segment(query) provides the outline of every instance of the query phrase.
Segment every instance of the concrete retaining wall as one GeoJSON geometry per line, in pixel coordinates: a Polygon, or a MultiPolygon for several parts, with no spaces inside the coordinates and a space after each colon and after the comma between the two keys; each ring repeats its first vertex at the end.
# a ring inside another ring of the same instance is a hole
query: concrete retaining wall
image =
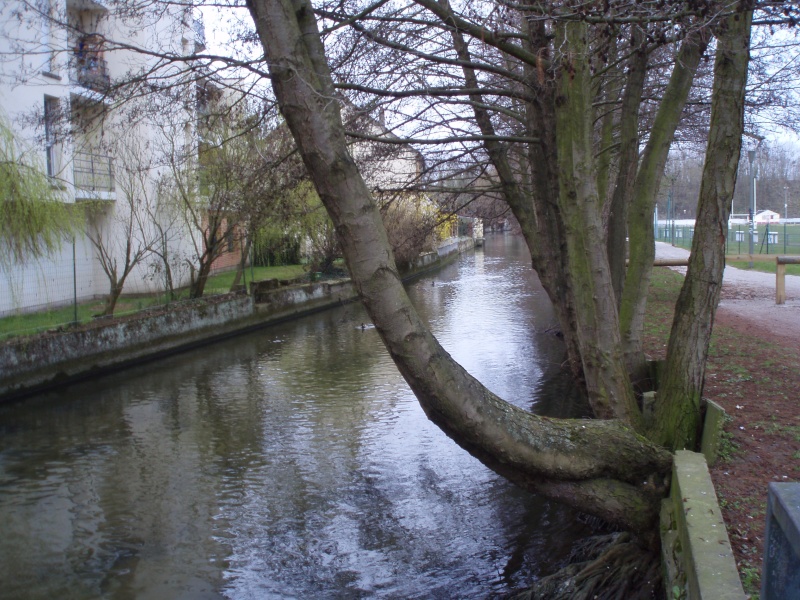
{"type": "MultiPolygon", "coordinates": [[[[36,392],[52,386],[120,368],[207,343],[247,331],[310,314],[358,299],[352,282],[348,279],[280,287],[279,282],[259,282],[254,286],[252,296],[239,295],[188,302],[184,305],[171,305],[167,311],[159,310],[109,322],[100,321],[75,329],[13,339],[0,343],[0,400],[6,400],[36,392]]],[[[439,268],[457,256],[459,252],[475,247],[471,239],[453,240],[441,253],[434,252],[421,257],[404,279],[409,280],[433,269],[439,268]]]]}
{"type": "Polygon", "coordinates": [[[127,319],[105,323],[99,321],[77,329],[13,339],[0,344],[0,398],[8,399],[38,391],[62,382],[84,378],[102,372],[117,369],[244,332],[306,315],[354,300],[358,295],[349,279],[274,289],[261,293],[259,305],[254,303],[252,297],[243,295],[207,299],[170,307],[168,311],[139,314],[127,319]]]}
{"type": "Polygon", "coordinates": [[[9,340],[0,345],[0,397],[7,398],[37,390],[67,380],[76,379],[101,371],[130,364],[184,347],[189,347],[212,338],[222,337],[254,322],[253,302],[248,296],[237,296],[220,300],[198,301],[175,307],[161,314],[153,313],[107,323],[99,321],[77,329],[58,332],[47,332],[39,335],[9,340]]]}
{"type": "Polygon", "coordinates": [[[662,558],[664,563],[665,585],[669,599],[675,597],[674,589],[679,597],[694,600],[745,600],[746,596],[741,584],[726,529],[711,478],[703,454],[686,451],[679,451],[675,453],[670,498],[663,501],[661,517],[662,537],[662,558]]]}

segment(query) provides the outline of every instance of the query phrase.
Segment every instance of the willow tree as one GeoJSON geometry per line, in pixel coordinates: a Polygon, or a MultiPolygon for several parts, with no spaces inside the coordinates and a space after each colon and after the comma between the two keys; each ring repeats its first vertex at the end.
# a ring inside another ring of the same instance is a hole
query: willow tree
{"type": "Polygon", "coordinates": [[[0,266],[33,260],[56,251],[65,238],[73,234],[77,227],[79,214],[71,210],[62,200],[58,191],[58,183],[50,178],[32,154],[23,150],[4,120],[0,118],[0,266]]]}

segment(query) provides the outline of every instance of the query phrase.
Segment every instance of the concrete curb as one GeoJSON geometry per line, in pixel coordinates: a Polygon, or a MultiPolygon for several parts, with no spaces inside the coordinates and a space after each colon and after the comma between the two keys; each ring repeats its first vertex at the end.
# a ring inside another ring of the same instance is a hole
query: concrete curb
{"type": "Polygon", "coordinates": [[[680,597],[692,600],[742,600],[746,598],[739,576],[725,525],[705,459],[702,454],[686,451],[677,451],[674,462],[670,498],[663,501],[661,518],[662,536],[662,560],[664,564],[665,586],[670,598],[674,597],[673,590],[677,588],[680,597]]]}

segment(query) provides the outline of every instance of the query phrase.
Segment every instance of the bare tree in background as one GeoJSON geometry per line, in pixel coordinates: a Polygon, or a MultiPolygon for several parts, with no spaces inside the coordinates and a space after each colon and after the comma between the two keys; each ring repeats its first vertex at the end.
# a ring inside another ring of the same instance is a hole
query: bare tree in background
{"type": "Polygon", "coordinates": [[[153,214],[156,201],[156,192],[150,184],[152,167],[148,157],[149,151],[133,136],[126,136],[117,145],[117,167],[115,173],[116,186],[119,193],[114,203],[98,201],[87,204],[87,218],[89,222],[87,236],[95,250],[96,257],[109,282],[109,291],[101,316],[112,316],[129,275],[139,266],[143,264],[160,240],[159,231],[148,217],[153,214]],[[113,221],[117,226],[108,228],[106,221],[113,221]]]}

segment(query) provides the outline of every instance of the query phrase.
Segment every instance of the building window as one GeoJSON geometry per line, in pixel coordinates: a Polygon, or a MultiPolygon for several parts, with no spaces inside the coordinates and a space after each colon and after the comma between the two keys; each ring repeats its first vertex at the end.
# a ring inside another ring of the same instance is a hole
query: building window
{"type": "Polygon", "coordinates": [[[45,50],[46,58],[42,70],[44,74],[57,77],[56,73],[57,69],[55,62],[55,54],[53,35],[52,22],[54,17],[53,12],[52,0],[39,0],[38,7],[41,14],[42,22],[42,44],[45,50]]]}
{"type": "Polygon", "coordinates": [[[46,162],[47,175],[55,178],[60,170],[58,146],[57,144],[56,127],[59,111],[59,99],[53,97],[45,96],[44,101],[44,120],[45,140],[46,162]]]}

